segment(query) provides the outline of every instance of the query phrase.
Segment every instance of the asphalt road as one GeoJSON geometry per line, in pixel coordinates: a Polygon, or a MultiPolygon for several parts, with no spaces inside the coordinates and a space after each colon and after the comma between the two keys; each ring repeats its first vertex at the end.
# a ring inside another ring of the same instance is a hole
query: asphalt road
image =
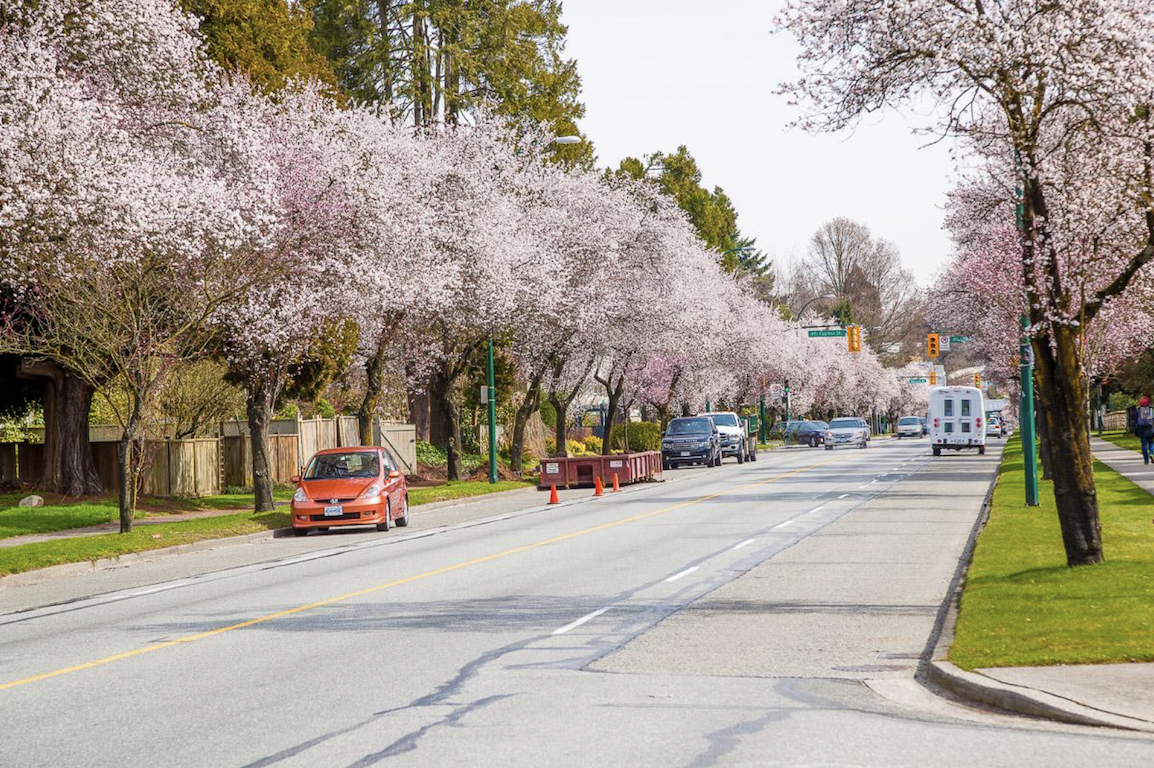
{"type": "MultiPolygon", "coordinates": [[[[931,458],[925,441],[889,442],[863,450],[784,450],[745,465],[684,474],[681,480],[553,508],[537,507],[409,533],[357,534],[264,542],[223,563],[220,553],[190,553],[166,562],[180,577],[95,595],[70,582],[56,587],[67,602],[0,613],[0,766],[559,765],[1148,766],[1154,763],[1154,740],[1120,732],[1053,725],[972,710],[936,697],[913,681],[914,668],[932,644],[935,623],[996,467],[998,452],[931,458]]],[[[163,562],[125,571],[152,574],[163,562]]]]}

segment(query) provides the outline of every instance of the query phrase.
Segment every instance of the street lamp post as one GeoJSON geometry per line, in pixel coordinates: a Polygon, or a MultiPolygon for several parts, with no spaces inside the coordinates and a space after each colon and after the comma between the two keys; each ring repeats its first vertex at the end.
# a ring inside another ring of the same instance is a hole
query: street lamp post
{"type": "Polygon", "coordinates": [[[1033,382],[1032,374],[1033,368],[1031,340],[1026,330],[1029,326],[1027,315],[1021,314],[1020,321],[1023,332],[1020,342],[1020,385],[1021,389],[1019,422],[1021,427],[1025,477],[1026,506],[1039,506],[1039,497],[1036,463],[1033,382]]]}

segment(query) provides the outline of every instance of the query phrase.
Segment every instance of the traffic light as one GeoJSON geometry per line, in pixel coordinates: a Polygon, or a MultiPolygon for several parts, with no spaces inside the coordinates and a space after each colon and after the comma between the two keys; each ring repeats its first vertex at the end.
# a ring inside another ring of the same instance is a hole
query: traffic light
{"type": "Polygon", "coordinates": [[[847,329],[848,350],[850,353],[861,352],[861,327],[858,325],[849,325],[847,329]]]}
{"type": "Polygon", "coordinates": [[[973,376],[974,387],[981,389],[982,382],[980,373],[975,373],[973,376]]]}
{"type": "Polygon", "coordinates": [[[929,383],[932,387],[937,385],[937,374],[936,370],[931,370],[929,374],[929,383]]]}
{"type": "Polygon", "coordinates": [[[930,358],[939,358],[939,335],[935,333],[927,333],[927,356],[930,358]]]}

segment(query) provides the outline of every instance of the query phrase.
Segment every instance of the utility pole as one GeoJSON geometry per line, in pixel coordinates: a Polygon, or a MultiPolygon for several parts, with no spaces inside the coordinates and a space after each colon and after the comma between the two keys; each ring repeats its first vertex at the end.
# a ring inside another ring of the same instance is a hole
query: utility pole
{"type": "Polygon", "coordinates": [[[1023,332],[1020,344],[1021,391],[1019,420],[1023,450],[1027,506],[1039,506],[1039,496],[1036,463],[1033,382],[1032,374],[1033,368],[1033,356],[1030,338],[1026,331],[1029,326],[1027,315],[1021,314],[1020,321],[1023,332]]]}
{"type": "Polygon", "coordinates": [[[488,424],[489,478],[489,482],[494,485],[497,481],[497,463],[496,448],[497,444],[496,429],[495,388],[494,357],[494,349],[493,340],[491,335],[488,342],[487,367],[487,390],[488,424]]]}
{"type": "Polygon", "coordinates": [[[766,429],[766,404],[764,390],[763,388],[760,399],[759,418],[759,444],[765,444],[767,436],[766,429]]]}

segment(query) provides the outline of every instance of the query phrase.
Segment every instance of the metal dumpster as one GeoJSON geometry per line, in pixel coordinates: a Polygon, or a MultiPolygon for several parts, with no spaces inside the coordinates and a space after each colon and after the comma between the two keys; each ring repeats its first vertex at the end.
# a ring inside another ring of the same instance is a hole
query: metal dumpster
{"type": "Polygon", "coordinates": [[[644,452],[601,456],[589,456],[543,459],[540,463],[540,488],[547,488],[553,485],[563,488],[593,486],[599,476],[604,486],[610,486],[615,475],[620,485],[624,485],[648,480],[662,472],[661,452],[657,451],[644,452]]]}

